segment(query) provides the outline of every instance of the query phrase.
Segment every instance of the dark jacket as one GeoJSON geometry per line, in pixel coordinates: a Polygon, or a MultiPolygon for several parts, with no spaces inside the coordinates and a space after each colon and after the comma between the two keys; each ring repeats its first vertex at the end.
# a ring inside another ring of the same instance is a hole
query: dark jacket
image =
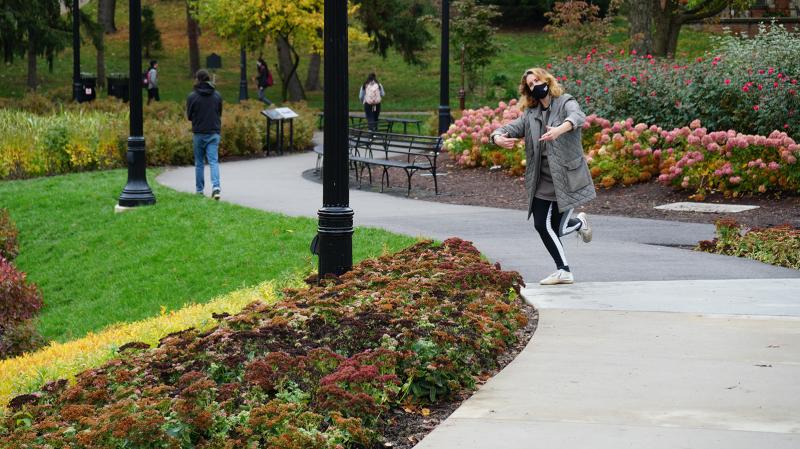
{"type": "Polygon", "coordinates": [[[194,90],[187,98],[187,117],[192,123],[192,129],[193,133],[207,134],[219,134],[221,130],[222,100],[221,96],[215,89],[213,84],[209,82],[205,82],[195,85],[194,90]]]}
{"type": "Polygon", "coordinates": [[[268,68],[264,65],[259,64],[258,67],[257,85],[261,88],[265,88],[269,86],[267,84],[268,76],[268,68]]]}

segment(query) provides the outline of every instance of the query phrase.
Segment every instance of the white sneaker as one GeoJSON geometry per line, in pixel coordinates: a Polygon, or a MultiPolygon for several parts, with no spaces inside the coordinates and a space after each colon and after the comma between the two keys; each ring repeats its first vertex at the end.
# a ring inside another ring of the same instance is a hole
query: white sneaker
{"type": "Polygon", "coordinates": [[[574,282],[574,278],[571,272],[560,269],[555,272],[549,276],[545,278],[540,281],[540,285],[570,284],[574,282]]]}
{"type": "Polygon", "coordinates": [[[581,212],[575,217],[582,222],[582,227],[577,231],[581,238],[582,238],[583,242],[587,243],[591,242],[592,238],[592,230],[589,224],[587,213],[581,212]]]}

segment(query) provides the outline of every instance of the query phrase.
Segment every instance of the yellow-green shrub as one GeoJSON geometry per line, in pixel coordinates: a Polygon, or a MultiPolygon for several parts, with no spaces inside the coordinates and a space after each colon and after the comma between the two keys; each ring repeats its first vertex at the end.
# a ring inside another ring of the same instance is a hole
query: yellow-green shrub
{"type": "MultiPolygon", "coordinates": [[[[127,140],[129,132],[127,108],[120,101],[103,99],[92,103],[68,105],[49,115],[39,115],[29,112],[7,109],[0,110],[0,179],[14,179],[119,167],[126,165],[127,140]]],[[[148,165],[152,166],[192,164],[193,159],[191,124],[186,118],[183,105],[172,102],[158,102],[144,108],[144,131],[148,165]]],[[[261,155],[265,129],[265,119],[260,113],[263,105],[258,102],[224,105],[220,154],[221,158],[261,155]]],[[[294,122],[294,150],[305,150],[311,146],[315,122],[315,113],[302,102],[288,105],[300,115],[294,122]]],[[[26,104],[42,102],[41,98],[26,97],[26,104]]]]}
{"type": "Polygon", "coordinates": [[[116,356],[118,347],[131,342],[143,342],[153,346],[162,338],[171,333],[191,328],[202,330],[210,329],[218,323],[211,314],[227,313],[232,314],[239,312],[247,305],[255,301],[271,303],[277,299],[273,283],[266,282],[256,287],[235,291],[204,304],[191,305],[176,311],[166,312],[163,308],[160,316],[136,322],[113,325],[98,333],[90,333],[86,337],[65,343],[54,342],[39,351],[14,358],[0,361],[0,415],[13,396],[32,392],[41,388],[45,383],[64,378],[71,379],[78,373],[87,369],[98,366],[116,356]]]}
{"type": "Polygon", "coordinates": [[[89,170],[111,168],[121,166],[125,160],[119,157],[122,153],[118,136],[128,120],[126,114],[112,114],[93,112],[78,112],[66,111],[47,116],[43,116],[20,111],[0,110],[0,178],[7,179],[23,178],[89,170]]]}

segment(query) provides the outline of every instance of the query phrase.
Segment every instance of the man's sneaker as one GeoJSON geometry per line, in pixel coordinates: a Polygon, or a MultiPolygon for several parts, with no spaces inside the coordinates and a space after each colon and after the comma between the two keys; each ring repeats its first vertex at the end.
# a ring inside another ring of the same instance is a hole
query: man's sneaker
{"type": "Polygon", "coordinates": [[[545,278],[540,281],[540,285],[570,284],[574,282],[574,278],[571,272],[560,269],[549,276],[545,278]]]}
{"type": "Polygon", "coordinates": [[[591,242],[592,238],[592,231],[588,221],[588,217],[586,213],[582,212],[575,217],[582,222],[582,226],[578,231],[578,233],[584,242],[587,243],[591,242]]]}
{"type": "Polygon", "coordinates": [[[219,200],[220,198],[220,190],[218,189],[214,189],[212,193],[212,198],[216,200],[219,200]]]}

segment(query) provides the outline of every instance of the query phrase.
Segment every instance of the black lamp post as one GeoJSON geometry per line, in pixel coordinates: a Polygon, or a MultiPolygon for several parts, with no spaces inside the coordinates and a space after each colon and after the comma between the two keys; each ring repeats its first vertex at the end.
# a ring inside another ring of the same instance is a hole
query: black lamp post
{"type": "Polygon", "coordinates": [[[327,274],[340,275],[352,269],[352,255],[353,211],[349,206],[348,135],[348,50],[347,27],[348,21],[346,0],[325,0],[324,5],[324,102],[325,120],[324,124],[323,187],[323,206],[318,212],[319,220],[318,228],[319,276],[321,280],[327,274]]]}
{"type": "Polygon", "coordinates": [[[451,121],[449,102],[449,0],[442,0],[442,33],[441,44],[440,93],[439,120],[439,134],[445,133],[449,128],[451,121]]]}
{"type": "Polygon", "coordinates": [[[81,98],[81,93],[82,85],[80,77],[80,42],[79,27],[80,25],[79,0],[73,0],[72,12],[73,56],[73,100],[79,102],[81,98]]]}
{"type": "Polygon", "coordinates": [[[128,177],[127,184],[119,197],[119,206],[126,207],[132,207],[155,204],[156,200],[147,182],[146,175],[146,165],[145,142],[143,134],[143,121],[141,76],[142,72],[141,19],[141,0],[129,0],[129,56],[130,60],[129,79],[130,134],[128,140],[127,158],[128,166],[128,177]]]}
{"type": "Polygon", "coordinates": [[[239,97],[239,101],[246,100],[248,99],[247,81],[246,68],[246,52],[244,46],[242,46],[240,52],[240,82],[239,97]]]}

